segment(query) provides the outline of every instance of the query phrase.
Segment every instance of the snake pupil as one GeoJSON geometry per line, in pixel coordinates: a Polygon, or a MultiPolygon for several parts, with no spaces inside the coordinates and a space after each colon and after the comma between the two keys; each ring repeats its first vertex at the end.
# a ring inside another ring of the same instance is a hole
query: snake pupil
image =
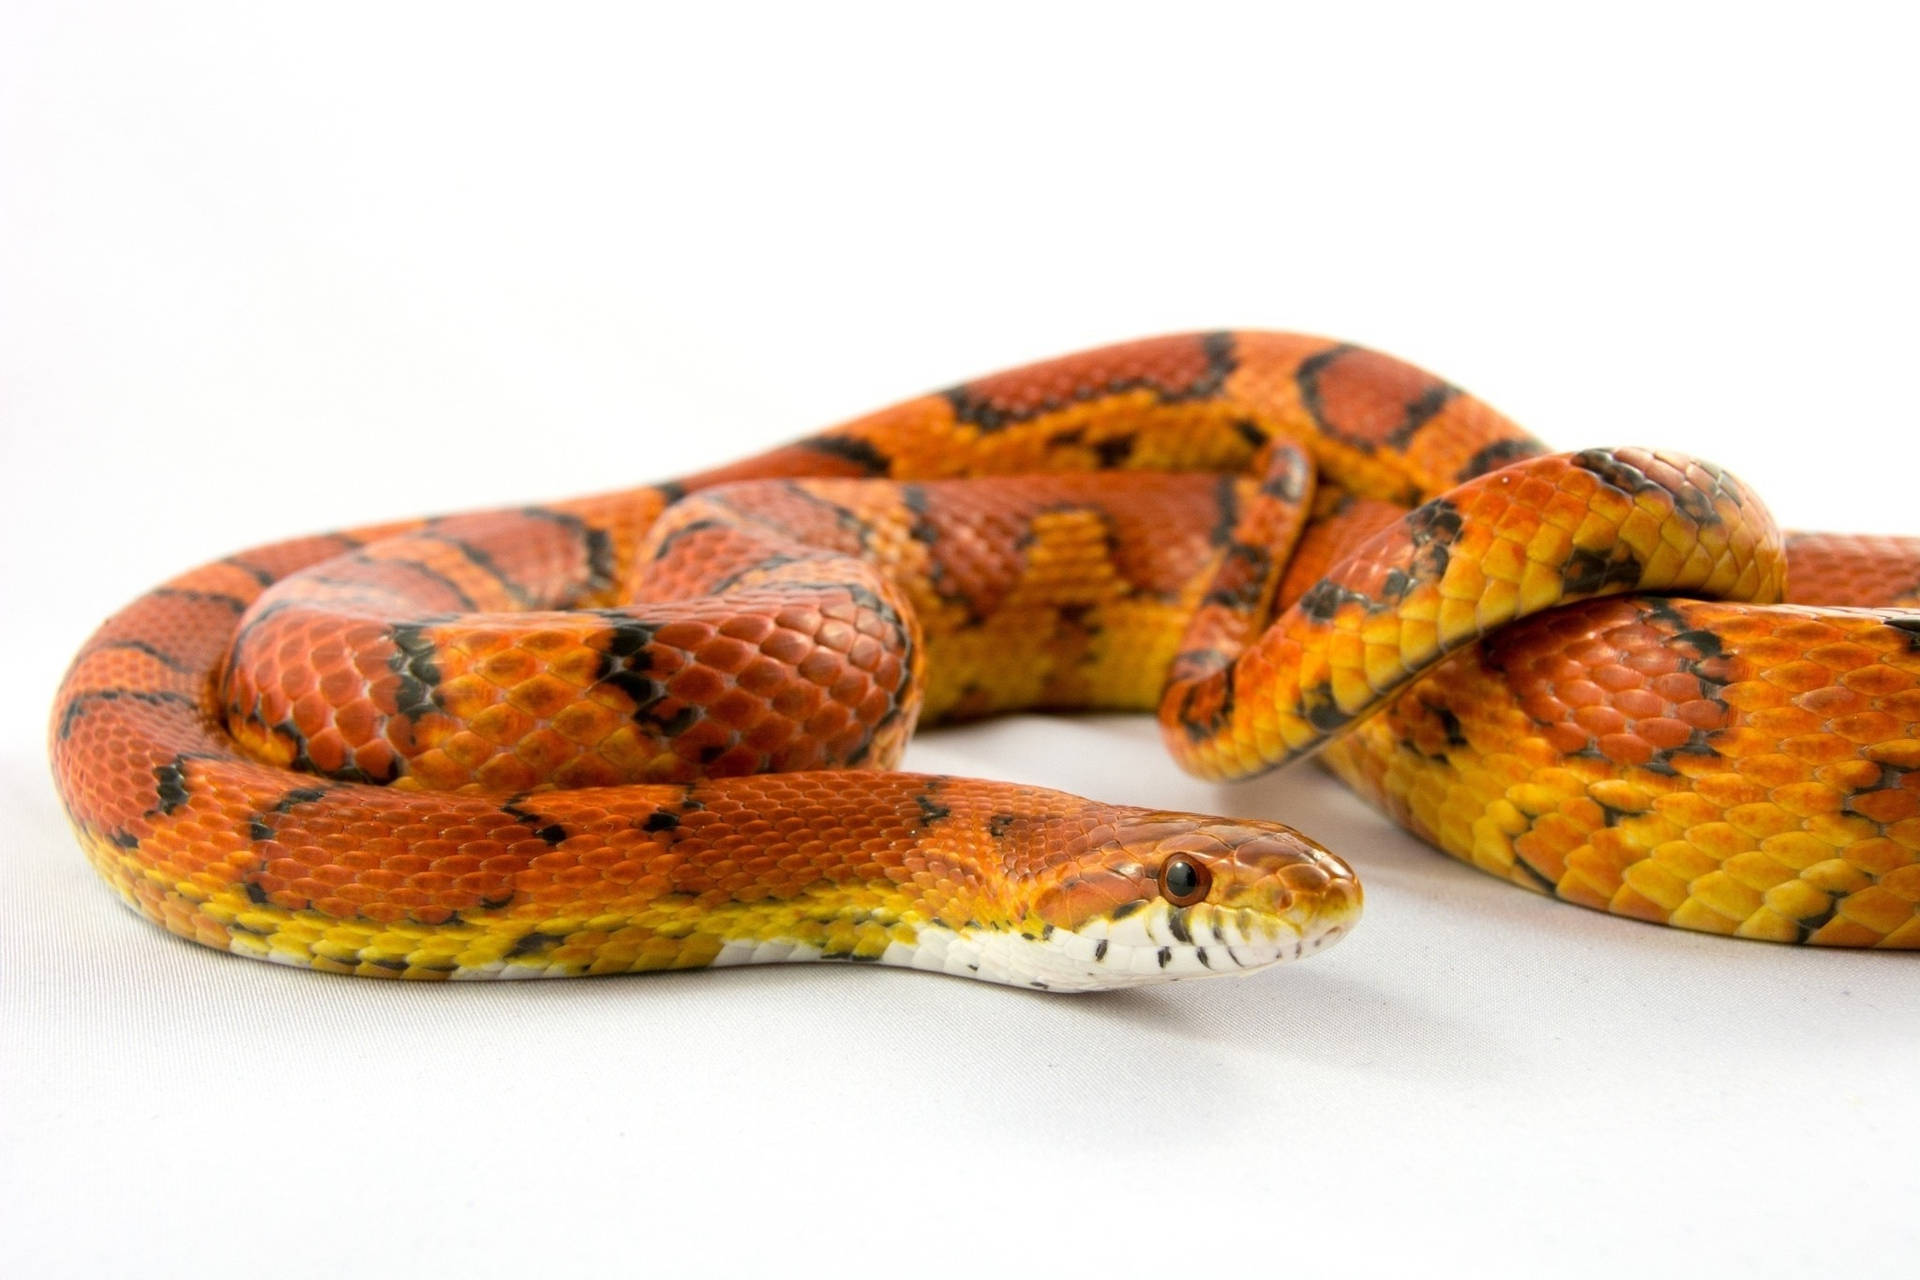
{"type": "Polygon", "coordinates": [[[1198,864],[1184,855],[1176,855],[1164,864],[1161,874],[1162,888],[1166,897],[1176,905],[1185,906],[1194,903],[1205,895],[1210,877],[1198,864]]]}

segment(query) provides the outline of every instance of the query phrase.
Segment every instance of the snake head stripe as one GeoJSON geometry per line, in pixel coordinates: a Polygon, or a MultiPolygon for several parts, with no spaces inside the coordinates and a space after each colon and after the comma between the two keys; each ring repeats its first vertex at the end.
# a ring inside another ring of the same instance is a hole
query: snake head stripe
{"type": "Polygon", "coordinates": [[[1014,935],[1000,934],[994,957],[1013,973],[1028,972],[1026,984],[1067,991],[1136,986],[1185,978],[1245,972],[1314,953],[1339,940],[1358,920],[1363,900],[1359,882],[1343,862],[1299,832],[1278,823],[1221,819],[1196,814],[1120,809],[1085,833],[1066,873],[1039,893],[1031,908],[1029,925],[1014,935]]]}

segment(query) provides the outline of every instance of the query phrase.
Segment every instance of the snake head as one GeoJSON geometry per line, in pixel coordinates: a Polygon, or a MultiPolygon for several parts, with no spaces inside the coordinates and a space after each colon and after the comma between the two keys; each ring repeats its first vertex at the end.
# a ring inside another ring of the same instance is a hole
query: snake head
{"type": "Polygon", "coordinates": [[[1077,856],[1062,866],[1062,875],[1037,895],[1032,908],[1047,945],[1042,980],[1050,989],[1097,989],[1241,972],[1314,953],[1340,939],[1359,918],[1363,896],[1356,876],[1341,860],[1299,832],[1277,823],[1139,810],[1117,810],[1113,819],[1088,829],[1077,856]]]}

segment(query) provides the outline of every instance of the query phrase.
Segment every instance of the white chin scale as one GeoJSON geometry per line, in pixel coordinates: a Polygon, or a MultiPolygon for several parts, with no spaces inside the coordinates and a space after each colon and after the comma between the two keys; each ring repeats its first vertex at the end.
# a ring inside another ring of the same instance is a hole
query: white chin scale
{"type": "Polygon", "coordinates": [[[1217,909],[1205,903],[1179,910],[1157,899],[1117,920],[1097,920],[1077,931],[1059,929],[1028,935],[1012,932],[958,933],[939,926],[921,926],[913,946],[894,942],[880,958],[881,963],[1048,991],[1075,992],[1134,987],[1192,978],[1242,973],[1314,953],[1344,936],[1345,922],[1312,923],[1301,933],[1291,923],[1245,910],[1217,909]]]}

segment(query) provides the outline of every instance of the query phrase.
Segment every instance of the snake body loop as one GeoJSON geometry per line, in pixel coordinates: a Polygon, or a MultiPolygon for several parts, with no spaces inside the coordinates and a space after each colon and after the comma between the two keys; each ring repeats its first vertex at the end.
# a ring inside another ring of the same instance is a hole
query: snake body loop
{"type": "Polygon", "coordinates": [[[346,972],[417,977],[548,976],[815,958],[865,959],[1063,991],[1254,969],[1326,946],[1358,918],[1359,884],[1335,856],[1281,824],[1111,806],[1029,787],[894,772],[915,724],[1022,708],[1158,708],[1169,749],[1185,767],[1214,778],[1245,777],[1320,748],[1339,776],[1445,851],[1529,887],[1630,916],[1727,934],[1848,946],[1920,947],[1920,540],[1778,534],[1764,508],[1724,471],[1677,455],[1628,448],[1555,455],[1481,402],[1393,358],[1320,338],[1220,332],[1122,344],[958,385],[710,473],[565,503],[406,522],[259,547],[185,573],[114,615],[77,656],[56,699],[51,738],[56,781],[85,850],[123,899],[176,933],[237,953],[346,972]]]}

